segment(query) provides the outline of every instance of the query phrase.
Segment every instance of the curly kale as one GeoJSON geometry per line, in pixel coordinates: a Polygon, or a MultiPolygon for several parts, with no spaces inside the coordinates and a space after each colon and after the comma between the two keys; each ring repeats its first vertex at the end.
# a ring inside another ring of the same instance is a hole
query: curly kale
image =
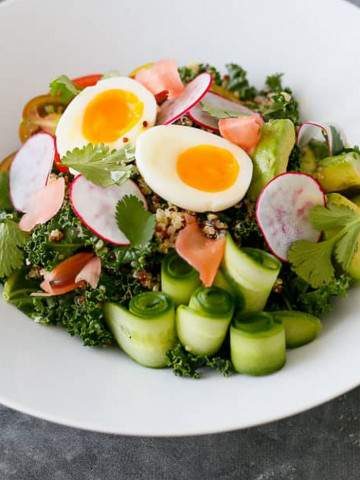
{"type": "Polygon", "coordinates": [[[169,361],[168,366],[171,367],[175,375],[183,377],[188,377],[196,379],[200,378],[200,373],[198,370],[201,368],[210,368],[225,376],[229,376],[233,371],[233,367],[230,360],[217,356],[212,357],[196,355],[187,351],[180,343],[167,353],[168,361],[169,361]]]}
{"type": "Polygon", "coordinates": [[[223,86],[233,93],[241,100],[250,100],[254,99],[257,94],[257,89],[249,84],[247,77],[247,73],[241,66],[234,63],[230,63],[226,65],[227,73],[223,86]]]}
{"type": "Polygon", "coordinates": [[[294,145],[294,147],[289,157],[288,167],[287,171],[300,171],[301,169],[301,153],[300,149],[298,145],[294,145]]]}
{"type": "Polygon", "coordinates": [[[178,69],[180,77],[183,83],[188,83],[201,73],[206,72],[212,76],[213,80],[216,85],[222,85],[222,78],[220,72],[212,65],[205,63],[197,64],[179,67],[178,69]]]}
{"type": "Polygon", "coordinates": [[[255,217],[255,204],[245,199],[243,202],[219,214],[220,219],[228,225],[229,231],[232,236],[239,241],[242,246],[251,246],[261,248],[264,246],[263,239],[255,217]]]}
{"type": "Polygon", "coordinates": [[[314,289],[306,282],[300,278],[292,271],[288,265],[283,265],[280,275],[280,279],[277,283],[275,290],[270,297],[267,308],[271,310],[282,310],[282,309],[303,311],[320,317],[330,312],[333,308],[333,302],[336,297],[342,297],[346,296],[351,286],[351,279],[348,275],[344,274],[338,276],[329,284],[319,288],[314,289]]]}
{"type": "Polygon", "coordinates": [[[282,80],[282,74],[274,74],[269,76],[268,76],[265,83],[266,87],[260,94],[260,102],[258,108],[259,112],[262,113],[265,120],[287,118],[293,121],[294,125],[299,123],[299,106],[297,101],[294,97],[291,89],[287,87],[283,87],[282,80]]]}
{"type": "Polygon", "coordinates": [[[83,226],[73,212],[69,203],[65,202],[64,206],[55,217],[45,224],[37,226],[32,233],[24,248],[25,251],[26,263],[33,266],[38,266],[50,270],[57,264],[74,253],[81,248],[95,246],[100,240],[83,226]],[[52,241],[53,236],[58,239],[52,241]]]}

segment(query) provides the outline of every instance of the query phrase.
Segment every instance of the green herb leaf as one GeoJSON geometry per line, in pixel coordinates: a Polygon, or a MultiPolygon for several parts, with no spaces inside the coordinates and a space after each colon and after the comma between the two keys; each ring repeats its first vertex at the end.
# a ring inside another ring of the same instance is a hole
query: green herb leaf
{"type": "Polygon", "coordinates": [[[145,209],[143,204],[134,194],[129,196],[125,196],[122,200],[118,202],[116,209],[116,218],[118,226],[123,233],[127,236],[133,247],[142,246],[148,243],[151,239],[155,230],[155,215],[152,214],[145,209]]]}
{"type": "Polygon", "coordinates": [[[332,155],[337,155],[343,152],[345,147],[339,131],[334,126],[330,125],[329,129],[330,128],[332,136],[332,155]]]}
{"type": "Polygon", "coordinates": [[[62,159],[62,164],[68,167],[72,168],[81,173],[90,181],[95,184],[106,187],[116,184],[119,185],[125,182],[134,172],[134,166],[129,164],[135,160],[135,148],[131,145],[127,145],[118,150],[110,150],[109,147],[102,144],[96,145],[89,144],[82,148],[76,148],[68,153],[62,159]]]}
{"type": "Polygon", "coordinates": [[[61,75],[50,83],[50,91],[51,95],[56,96],[60,96],[60,99],[65,103],[70,103],[73,98],[78,95],[80,91],[73,83],[70,78],[65,75],[61,75]]]}
{"type": "Polygon", "coordinates": [[[203,100],[200,104],[203,111],[207,113],[213,117],[218,119],[231,118],[236,118],[243,115],[247,115],[245,114],[241,114],[238,112],[227,110],[222,109],[211,105],[207,102],[203,100]]]}
{"type": "Polygon", "coordinates": [[[315,243],[305,240],[300,240],[293,243],[290,248],[288,254],[288,259],[291,263],[292,267],[299,277],[300,277],[310,284],[313,288],[317,288],[326,284],[334,278],[335,271],[332,262],[332,255],[337,236],[330,239],[319,243],[315,243]]]}
{"type": "Polygon", "coordinates": [[[12,210],[13,208],[10,198],[9,183],[9,176],[7,172],[0,172],[0,209],[5,210],[12,210]]]}
{"type": "Polygon", "coordinates": [[[282,81],[283,73],[276,73],[271,75],[267,76],[265,84],[268,89],[269,90],[274,92],[277,91],[281,91],[283,90],[282,81]]]}
{"type": "Polygon", "coordinates": [[[316,206],[311,209],[309,216],[309,218],[312,224],[317,230],[322,231],[330,230],[331,229],[342,228],[350,223],[359,219],[359,214],[356,212],[345,206],[341,206],[330,204],[326,207],[320,206],[316,206]]]}
{"type": "Polygon", "coordinates": [[[336,245],[335,250],[335,258],[346,272],[350,266],[353,257],[357,250],[358,244],[358,240],[360,233],[360,221],[352,225],[339,240],[336,245]]]}
{"type": "Polygon", "coordinates": [[[21,248],[26,242],[27,235],[19,229],[18,224],[9,218],[4,218],[0,224],[0,277],[7,277],[14,271],[22,267],[24,258],[24,254],[21,248]]]}

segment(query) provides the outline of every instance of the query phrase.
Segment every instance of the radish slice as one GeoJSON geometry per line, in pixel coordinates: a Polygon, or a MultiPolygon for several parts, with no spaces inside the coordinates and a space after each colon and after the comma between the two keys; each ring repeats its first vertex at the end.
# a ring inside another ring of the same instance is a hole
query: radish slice
{"type": "MultiPolygon", "coordinates": [[[[206,102],[211,107],[220,109],[240,114],[250,115],[253,113],[250,109],[239,103],[225,98],[219,95],[209,91],[203,98],[202,101],[206,102]]],[[[215,132],[219,131],[218,123],[218,119],[212,116],[203,110],[199,102],[188,113],[188,115],[193,122],[201,127],[209,129],[215,132]]]]}
{"type": "Polygon", "coordinates": [[[197,104],[201,101],[210,88],[212,80],[211,75],[205,72],[198,76],[187,85],[181,95],[174,99],[165,101],[160,108],[157,121],[157,124],[166,125],[173,123],[183,115],[185,114],[197,104]]]}
{"type": "Polygon", "coordinates": [[[288,250],[292,243],[297,240],[307,240],[316,242],[320,239],[320,234],[311,224],[308,217],[310,209],[316,205],[325,205],[325,195],[317,181],[309,175],[298,173],[285,173],[276,177],[268,183],[262,191],[258,199],[256,207],[256,219],[269,248],[280,260],[287,261],[287,256],[288,250]]]}
{"type": "Polygon", "coordinates": [[[335,155],[341,152],[347,143],[346,138],[343,131],[337,127],[328,124],[311,121],[306,121],[300,125],[297,134],[297,145],[302,146],[306,145],[312,138],[318,138],[320,133],[321,133],[327,144],[330,156],[335,155]]]}
{"type": "Polygon", "coordinates": [[[45,187],[47,180],[52,168],[56,154],[55,139],[50,135],[46,133],[38,133],[29,138],[20,149],[16,155],[12,163],[9,174],[10,192],[12,202],[16,210],[23,212],[27,212],[27,207],[29,204],[29,200],[36,193],[45,187]]]}
{"type": "Polygon", "coordinates": [[[134,195],[146,204],[145,200],[136,184],[130,180],[128,180],[120,186],[115,185],[105,188],[89,182],[84,176],[80,175],[75,178],[70,187],[70,200],[74,212],[85,226],[100,238],[110,243],[117,245],[129,245],[129,241],[119,228],[116,221],[115,214],[117,204],[125,195],[134,195]]]}
{"type": "Polygon", "coordinates": [[[27,213],[24,214],[19,223],[20,229],[24,231],[29,232],[37,225],[46,223],[54,217],[58,213],[62,206],[65,194],[65,182],[63,177],[61,177],[49,182],[44,188],[34,194],[26,205],[26,209],[27,213]]]}

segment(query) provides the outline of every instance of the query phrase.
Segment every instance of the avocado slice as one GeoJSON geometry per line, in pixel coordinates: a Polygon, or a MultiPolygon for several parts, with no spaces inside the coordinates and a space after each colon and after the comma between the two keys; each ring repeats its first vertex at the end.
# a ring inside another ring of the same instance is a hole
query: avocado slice
{"type": "Polygon", "coordinates": [[[311,139],[308,144],[302,147],[300,155],[300,171],[304,173],[311,174],[316,170],[317,164],[318,161],[328,156],[329,151],[326,143],[315,139],[311,139]]]}
{"type": "Polygon", "coordinates": [[[295,128],[293,122],[288,119],[276,119],[265,123],[262,129],[261,138],[252,156],[254,168],[252,182],[250,186],[249,195],[250,199],[255,200],[258,196],[265,185],[274,177],[286,171],[290,154],[295,144],[295,128]]]}
{"type": "Polygon", "coordinates": [[[355,195],[357,196],[351,198],[351,201],[359,207],[360,207],[360,193],[359,195],[355,195]]]}
{"type": "MultiPolygon", "coordinates": [[[[353,202],[344,196],[338,193],[331,193],[327,195],[327,204],[329,205],[344,206],[349,208],[354,211],[358,212],[360,216],[360,208],[353,202]]],[[[358,246],[354,256],[349,267],[348,272],[351,277],[357,280],[360,280],[360,234],[357,241],[358,246]]],[[[333,230],[325,232],[325,237],[329,238],[338,232],[333,230]]]]}
{"type": "Polygon", "coordinates": [[[333,192],[344,191],[353,188],[360,188],[360,154],[354,151],[338,155],[324,158],[318,161],[316,169],[313,173],[313,175],[319,182],[323,189],[327,192],[333,192]]]}

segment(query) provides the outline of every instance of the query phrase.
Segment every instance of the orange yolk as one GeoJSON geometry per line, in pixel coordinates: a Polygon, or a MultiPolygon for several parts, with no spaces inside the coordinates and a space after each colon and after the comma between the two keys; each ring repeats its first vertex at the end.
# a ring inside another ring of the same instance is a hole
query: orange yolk
{"type": "Polygon", "coordinates": [[[235,182],[239,174],[239,165],[236,159],[231,152],[223,148],[211,145],[199,145],[183,151],[178,157],[177,162],[177,172],[182,181],[188,185],[199,190],[207,192],[220,192],[232,186],[235,182]]]}
{"type": "Polygon", "coordinates": [[[130,92],[119,89],[111,89],[98,94],[88,103],[83,116],[82,127],[83,134],[88,141],[94,143],[109,143],[114,142],[136,125],[142,117],[144,106],[137,96],[130,92]]]}

